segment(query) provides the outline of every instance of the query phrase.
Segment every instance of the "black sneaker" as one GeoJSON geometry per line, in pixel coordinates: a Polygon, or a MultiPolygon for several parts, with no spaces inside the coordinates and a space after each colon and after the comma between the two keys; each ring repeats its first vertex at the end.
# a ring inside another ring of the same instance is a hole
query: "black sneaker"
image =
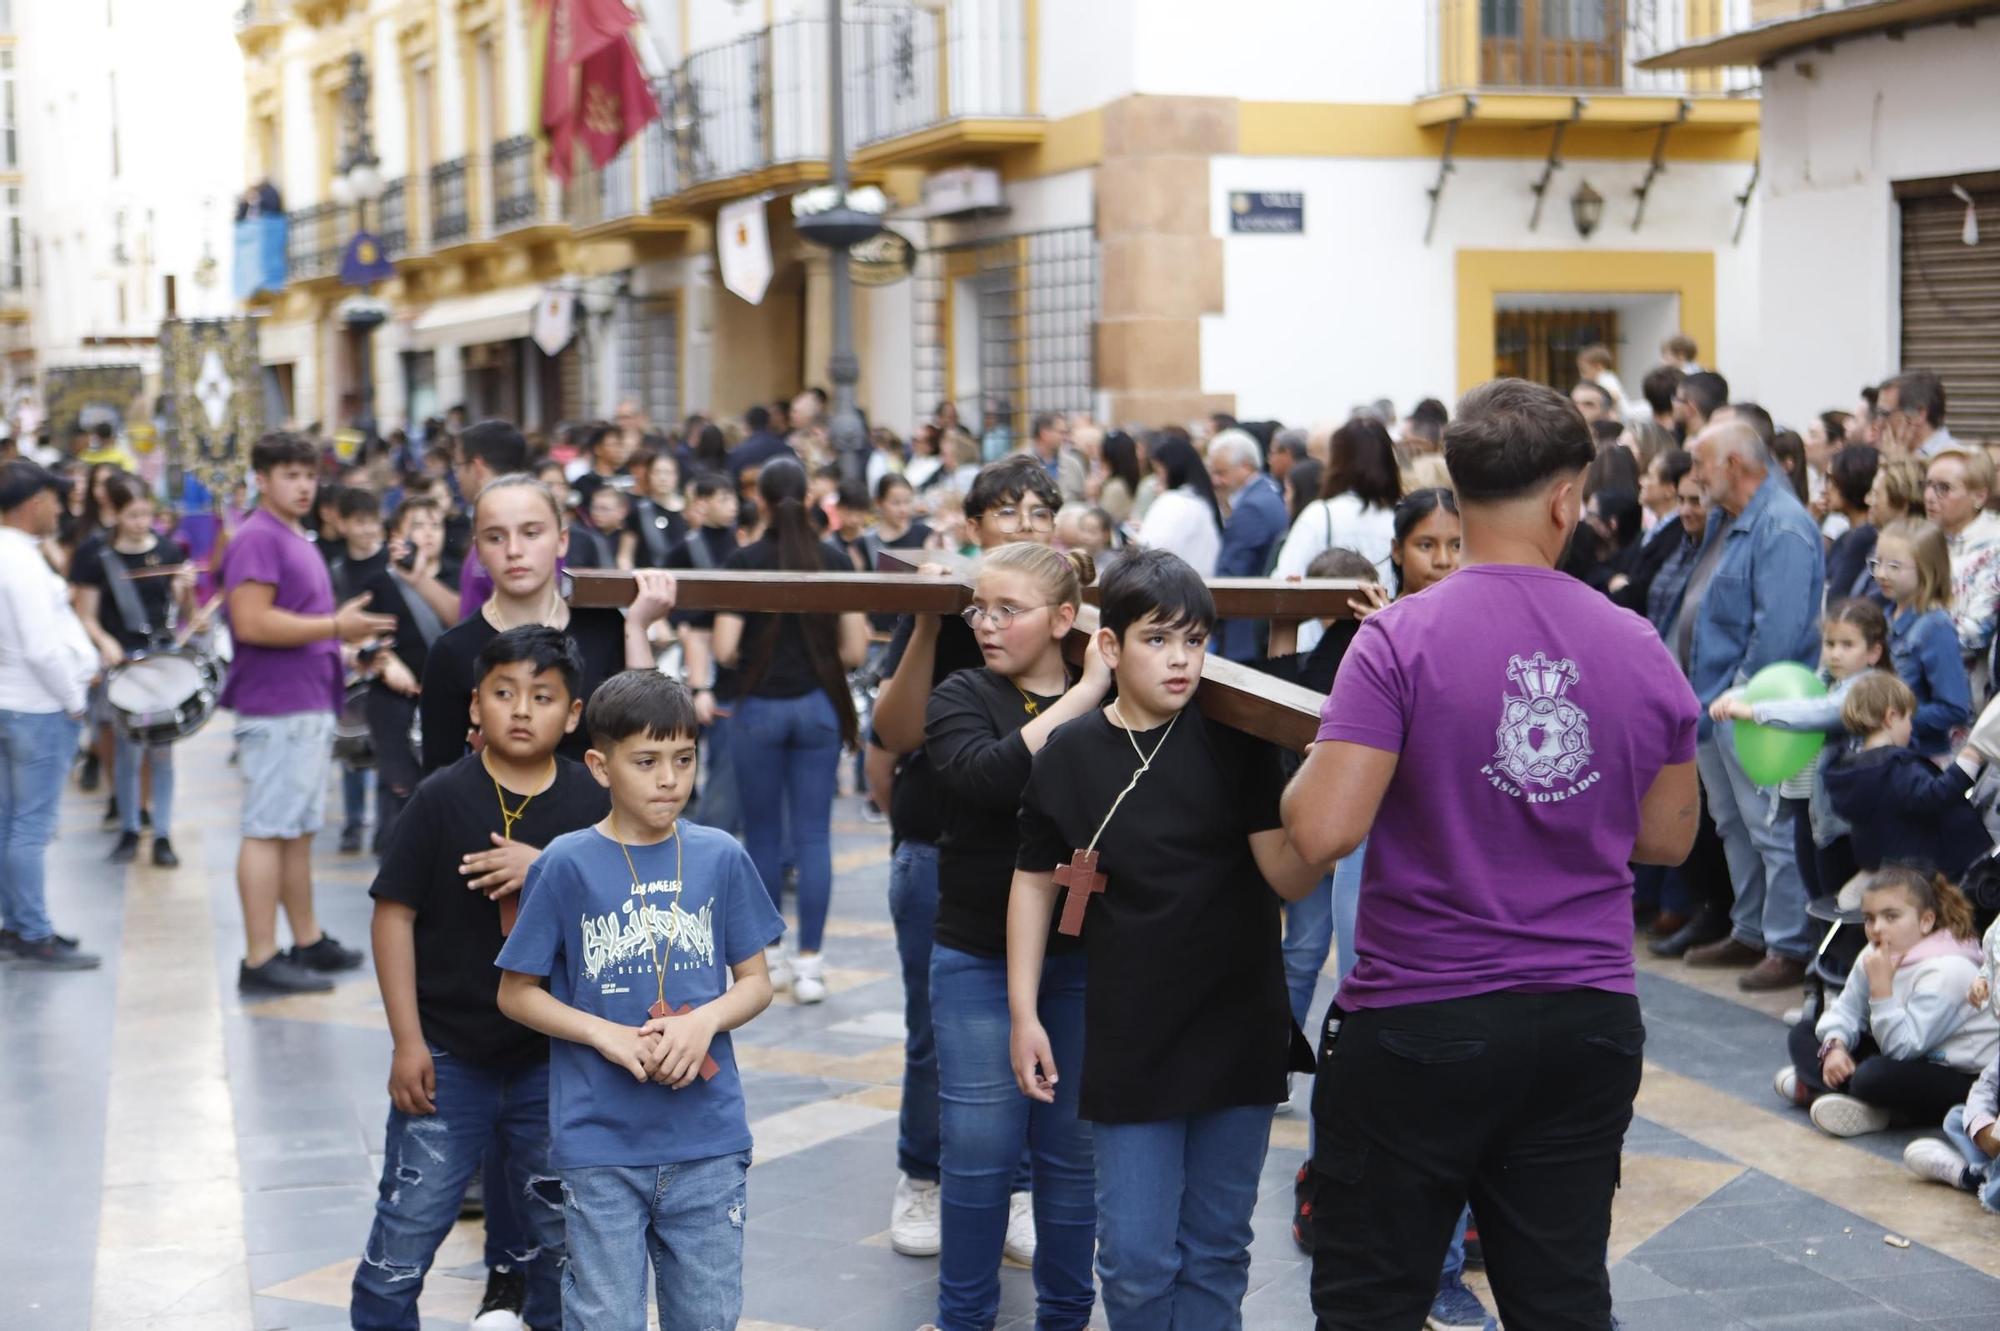
{"type": "Polygon", "coordinates": [[[151,854],[152,862],[156,867],[173,868],[180,866],[180,861],[168,838],[162,836],[155,839],[152,846],[151,854]]]}
{"type": "Polygon", "coordinates": [[[486,1210],[483,1195],[483,1177],[481,1172],[475,1172],[470,1179],[460,1204],[459,1214],[461,1219],[476,1219],[483,1218],[486,1210]]]}
{"type": "Polygon", "coordinates": [[[33,942],[17,939],[13,945],[14,960],[25,966],[34,966],[43,969],[69,971],[95,969],[101,965],[100,957],[80,949],[75,939],[54,935],[49,938],[33,942]]]}
{"type": "Polygon", "coordinates": [[[238,986],[240,992],[258,994],[289,994],[330,991],[334,984],[280,953],[261,965],[253,967],[245,963],[240,964],[238,986]]]}
{"type": "Polygon", "coordinates": [[[1483,1254],[1483,1247],[1475,1221],[1468,1223],[1464,1236],[1464,1269],[1483,1269],[1485,1265],[1483,1254]]]}
{"type": "Polygon", "coordinates": [[[362,828],[344,828],[340,835],[338,849],[341,854],[356,854],[360,852],[362,845],[362,828]]]}
{"type": "Polygon", "coordinates": [[[293,963],[316,973],[342,972],[360,967],[366,958],[362,952],[344,947],[330,935],[324,933],[314,944],[304,947],[294,946],[287,955],[293,963]]]}
{"type": "Polygon", "coordinates": [[[490,1270],[482,1305],[470,1324],[474,1331],[512,1331],[523,1326],[520,1314],[525,1302],[525,1272],[508,1267],[495,1267],[490,1270]]]}
{"type": "Polygon", "coordinates": [[[123,865],[132,863],[137,855],[139,843],[139,833],[127,831],[123,833],[109,855],[109,863],[123,865]]]}
{"type": "Polygon", "coordinates": [[[10,962],[17,959],[18,951],[22,941],[18,933],[10,929],[0,929],[0,963],[10,962]]]}
{"type": "Polygon", "coordinates": [[[99,787],[101,775],[101,765],[98,755],[93,751],[85,754],[79,776],[79,789],[86,793],[94,792],[99,787]]]}
{"type": "Polygon", "coordinates": [[[109,799],[101,822],[106,826],[117,826],[121,821],[120,812],[118,802],[115,795],[109,799]]]}
{"type": "Polygon", "coordinates": [[[142,806],[140,817],[140,824],[142,828],[152,828],[152,821],[150,810],[142,806]]]}

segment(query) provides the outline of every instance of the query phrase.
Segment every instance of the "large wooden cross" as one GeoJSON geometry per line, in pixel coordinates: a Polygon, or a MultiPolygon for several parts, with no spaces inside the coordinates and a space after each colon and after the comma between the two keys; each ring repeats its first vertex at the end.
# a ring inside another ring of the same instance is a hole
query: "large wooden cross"
{"type": "MultiPolygon", "coordinates": [[[[835,572],[811,573],[674,569],[679,610],[779,613],[958,614],[975,595],[971,577],[963,568],[953,574],[835,572]]],[[[1206,656],[1195,702],[1213,719],[1298,753],[1315,739],[1323,695],[1211,653],[1206,656]]],[[[1294,620],[1351,616],[1350,600],[1368,583],[1350,579],[1279,580],[1217,577],[1208,583],[1221,618],[1294,620]]],[[[637,594],[631,574],[620,571],[573,570],[570,602],[578,607],[623,607],[637,594]]],[[[1087,603],[1079,614],[1072,640],[1078,651],[1097,626],[1096,606],[1087,603]]],[[[884,552],[885,559],[900,556],[930,560],[936,556],[923,552],[884,552]]],[[[1096,588],[1088,588],[1084,599],[1094,601],[1096,588]]]]}

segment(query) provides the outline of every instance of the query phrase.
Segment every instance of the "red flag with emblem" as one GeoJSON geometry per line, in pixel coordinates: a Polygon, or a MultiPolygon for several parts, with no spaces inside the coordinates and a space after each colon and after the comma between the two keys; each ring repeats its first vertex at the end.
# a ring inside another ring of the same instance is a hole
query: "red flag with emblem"
{"type": "Polygon", "coordinates": [[[539,122],[550,148],[550,174],[566,184],[572,172],[574,145],[580,138],[600,168],[657,113],[657,105],[627,34],[636,17],[622,0],[539,0],[540,18],[548,31],[539,47],[543,57],[539,122]]]}

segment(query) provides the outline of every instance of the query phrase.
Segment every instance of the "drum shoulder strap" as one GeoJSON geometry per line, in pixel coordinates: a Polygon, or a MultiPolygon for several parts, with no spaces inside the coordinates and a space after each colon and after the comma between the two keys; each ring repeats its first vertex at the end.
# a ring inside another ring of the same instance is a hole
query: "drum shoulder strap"
{"type": "Polygon", "coordinates": [[[113,601],[128,630],[150,638],[154,632],[152,624],[123,561],[107,542],[102,552],[102,562],[106,572],[106,583],[113,601]]]}

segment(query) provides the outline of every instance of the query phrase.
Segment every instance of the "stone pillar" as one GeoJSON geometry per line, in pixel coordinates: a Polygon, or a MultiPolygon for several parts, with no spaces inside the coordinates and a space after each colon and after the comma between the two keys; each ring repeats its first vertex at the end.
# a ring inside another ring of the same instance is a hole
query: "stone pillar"
{"type": "Polygon", "coordinates": [[[1134,95],[1108,105],[1103,112],[1103,156],[1094,189],[1100,257],[1100,309],[1097,330],[1096,379],[1109,396],[1111,421],[1175,426],[1235,406],[1234,394],[1204,394],[1201,389],[1200,318],[1224,309],[1223,246],[1210,225],[1210,157],[1237,149],[1237,103],[1232,99],[1134,95]]]}

